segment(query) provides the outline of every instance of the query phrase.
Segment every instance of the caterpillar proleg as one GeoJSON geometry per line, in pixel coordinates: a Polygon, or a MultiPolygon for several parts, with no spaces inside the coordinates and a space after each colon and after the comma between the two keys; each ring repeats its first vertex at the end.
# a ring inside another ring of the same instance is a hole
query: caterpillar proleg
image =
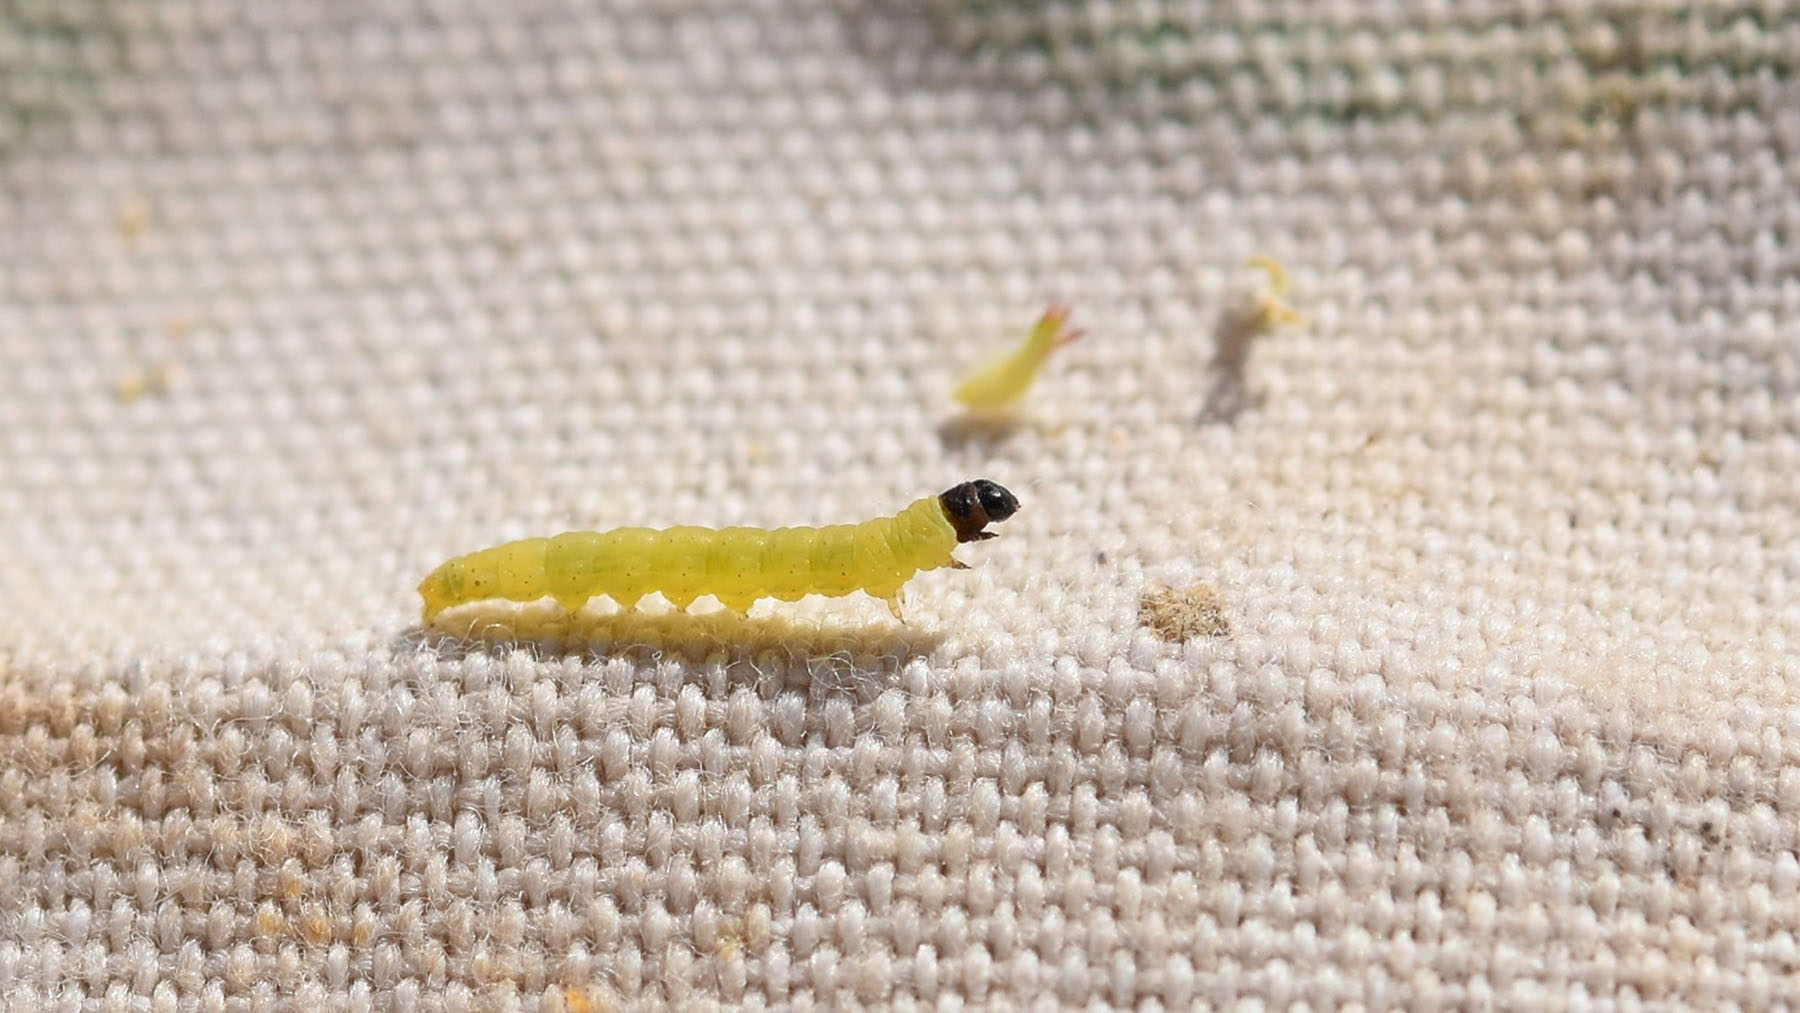
{"type": "Polygon", "coordinates": [[[482,600],[533,601],[550,596],[571,614],[601,594],[630,609],[647,593],[657,592],[683,610],[700,596],[710,594],[739,614],[761,598],[795,601],[808,595],[843,596],[860,590],[885,601],[897,619],[901,617],[901,589],[919,570],[966,567],[951,555],[956,544],[995,537],[985,526],[1008,519],[1020,508],[1017,499],[999,484],[983,479],[961,483],[939,495],[922,498],[896,514],[855,524],[767,529],[740,527],[622,528],[604,532],[575,532],[516,541],[449,559],[419,583],[425,624],[449,607],[482,600]]]}

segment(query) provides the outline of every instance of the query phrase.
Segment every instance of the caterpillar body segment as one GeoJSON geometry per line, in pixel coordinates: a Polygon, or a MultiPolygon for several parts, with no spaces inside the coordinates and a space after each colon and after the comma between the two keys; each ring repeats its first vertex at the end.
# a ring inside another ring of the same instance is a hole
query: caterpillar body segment
{"type": "Polygon", "coordinates": [[[1084,331],[1064,331],[1069,315],[1067,306],[1052,305],[1039,319],[1023,342],[1012,350],[989,360],[967,375],[953,390],[953,397],[975,412],[1002,412],[1023,397],[1056,350],[1080,338],[1084,331]]]}
{"type": "Polygon", "coordinates": [[[860,590],[885,601],[898,619],[903,585],[921,570],[964,567],[951,553],[958,543],[995,537],[985,526],[1006,519],[1019,509],[1015,496],[990,480],[975,480],[915,502],[897,514],[856,524],[768,529],[677,527],[661,530],[633,527],[601,532],[574,532],[516,541],[453,558],[429,574],[418,586],[427,625],[448,607],[489,599],[533,601],[550,596],[571,614],[602,594],[628,609],[650,592],[658,592],[682,610],[700,596],[711,594],[729,609],[741,613],[763,597],[792,602],[811,594],[842,596],[860,590]]]}

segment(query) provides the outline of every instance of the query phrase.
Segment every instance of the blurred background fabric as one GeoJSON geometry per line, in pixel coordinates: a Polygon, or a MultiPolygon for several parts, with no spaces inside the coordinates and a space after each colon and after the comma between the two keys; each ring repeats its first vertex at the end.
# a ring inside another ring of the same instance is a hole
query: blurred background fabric
{"type": "Polygon", "coordinates": [[[1348,0],[867,0],[382,1],[4,0],[0,20],[0,988],[12,1009],[590,1009],[734,1006],[1044,1007],[1773,1005],[1800,990],[1800,403],[1800,7],[1788,2],[1365,3],[1348,0]],[[863,596],[724,614],[478,607],[453,631],[418,629],[415,582],[445,557],[520,536],[616,526],[861,521],[975,476],[1007,484],[1025,504],[997,540],[960,549],[974,569],[918,577],[904,627],[863,596]],[[1090,334],[1056,359],[1012,426],[958,422],[949,387],[1059,299],[1090,334]],[[1258,253],[1288,265],[1300,326],[1246,327],[1258,253]]]}

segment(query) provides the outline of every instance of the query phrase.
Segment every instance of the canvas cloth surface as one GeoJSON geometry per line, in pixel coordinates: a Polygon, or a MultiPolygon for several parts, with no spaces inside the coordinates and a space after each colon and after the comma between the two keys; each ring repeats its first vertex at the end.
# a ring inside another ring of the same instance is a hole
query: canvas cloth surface
{"type": "Polygon", "coordinates": [[[1800,709],[1800,324],[1800,10],[1788,3],[940,2],[13,2],[0,10],[0,995],[15,1009],[454,1009],[769,1006],[1776,1006],[1800,985],[1800,709]],[[1009,485],[1025,504],[998,540],[960,550],[975,569],[919,577],[903,628],[864,597],[761,608],[749,619],[489,609],[473,640],[418,631],[413,584],[443,557],[518,536],[624,525],[859,521],[977,475],[1009,485]],[[946,426],[958,373],[1020,333],[1055,298],[1092,334],[1059,358],[1012,429],[946,426]],[[1143,591],[1200,582],[1216,591],[1231,632],[1170,644],[1139,624],[1143,591]],[[1288,264],[1305,322],[1244,341],[1232,310],[1264,282],[1243,263],[1260,252],[1288,264]]]}

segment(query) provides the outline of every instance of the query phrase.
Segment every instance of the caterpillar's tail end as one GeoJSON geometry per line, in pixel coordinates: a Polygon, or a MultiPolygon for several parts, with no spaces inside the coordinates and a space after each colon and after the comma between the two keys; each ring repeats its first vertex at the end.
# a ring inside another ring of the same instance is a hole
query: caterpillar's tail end
{"type": "Polygon", "coordinates": [[[429,626],[441,612],[455,603],[456,597],[450,586],[451,576],[448,572],[451,564],[447,563],[435,570],[421,581],[416,589],[423,601],[421,612],[421,624],[429,626]]]}
{"type": "Polygon", "coordinates": [[[421,609],[421,624],[427,626],[431,625],[437,616],[447,607],[445,603],[436,599],[427,589],[426,584],[420,584],[419,591],[424,600],[421,609]]]}

